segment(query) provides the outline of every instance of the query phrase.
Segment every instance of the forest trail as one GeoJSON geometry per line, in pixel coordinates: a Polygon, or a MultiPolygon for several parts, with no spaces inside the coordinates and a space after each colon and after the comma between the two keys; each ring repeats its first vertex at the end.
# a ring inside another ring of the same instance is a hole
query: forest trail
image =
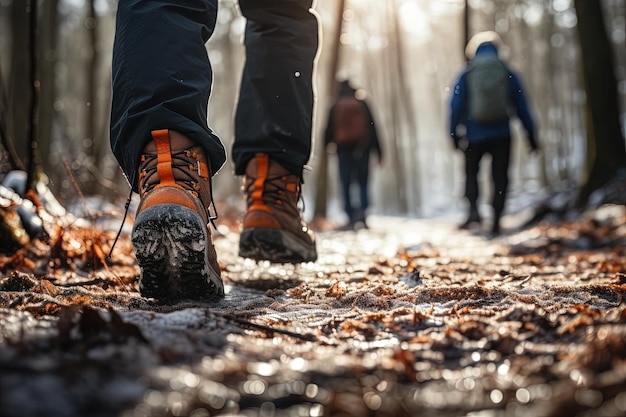
{"type": "Polygon", "coordinates": [[[226,297],[216,302],[163,305],[141,298],[135,290],[137,271],[127,237],[119,242],[111,266],[94,268],[103,257],[99,244],[111,236],[86,227],[64,230],[50,246],[37,243],[10,258],[0,256],[0,416],[56,416],[194,416],[223,415],[262,416],[410,416],[622,416],[626,414],[626,211],[623,206],[605,206],[571,222],[557,224],[541,223],[527,230],[510,231],[494,239],[462,231],[449,221],[372,217],[369,230],[318,232],[319,262],[293,266],[280,266],[240,259],[237,255],[237,234],[224,227],[215,241],[226,287],[226,297]]]}

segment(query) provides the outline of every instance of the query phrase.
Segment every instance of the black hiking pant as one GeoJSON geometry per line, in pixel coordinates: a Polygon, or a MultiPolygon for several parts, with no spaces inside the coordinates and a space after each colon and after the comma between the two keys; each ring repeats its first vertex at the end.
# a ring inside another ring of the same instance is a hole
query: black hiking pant
{"type": "Polygon", "coordinates": [[[349,218],[350,224],[365,220],[366,211],[369,205],[369,201],[368,184],[369,180],[370,148],[365,149],[349,150],[338,150],[337,153],[341,190],[344,203],[344,210],[349,218]],[[358,201],[353,201],[351,189],[355,182],[358,186],[358,201]]]}
{"type": "MultiPolygon", "coordinates": [[[[204,148],[214,175],[227,159],[223,143],[207,124],[207,109],[213,77],[205,44],[215,29],[218,0],[120,0],[118,4],[112,73],[111,147],[133,188],[137,191],[137,168],[142,150],[151,139],[150,131],[158,129],[171,129],[185,134],[204,148]]],[[[313,0],[239,0],[240,9],[247,20],[245,36],[246,55],[235,119],[235,137],[232,152],[236,174],[243,174],[247,163],[257,152],[265,153],[298,176],[310,157],[313,103],[312,72],[318,45],[318,22],[311,10],[313,0]]]]}
{"type": "Polygon", "coordinates": [[[491,140],[483,143],[478,143],[470,144],[465,153],[465,169],[466,179],[465,194],[470,206],[470,211],[477,208],[477,203],[479,195],[478,175],[481,161],[485,154],[491,154],[491,173],[493,188],[492,204],[494,211],[494,222],[499,221],[505,206],[509,177],[508,173],[510,157],[511,143],[510,137],[491,140]]]}

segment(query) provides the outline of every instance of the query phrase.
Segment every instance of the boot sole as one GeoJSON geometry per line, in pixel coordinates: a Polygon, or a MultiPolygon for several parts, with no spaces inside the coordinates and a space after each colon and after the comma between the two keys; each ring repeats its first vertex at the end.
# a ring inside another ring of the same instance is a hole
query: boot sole
{"type": "Polygon", "coordinates": [[[259,261],[266,260],[275,263],[291,263],[312,262],[317,259],[317,254],[315,243],[311,245],[304,242],[293,234],[287,231],[274,229],[252,228],[243,231],[240,236],[239,252],[239,256],[252,259],[259,261]]]}
{"type": "Polygon", "coordinates": [[[183,206],[172,204],[162,204],[145,209],[138,215],[133,228],[131,238],[134,249],[141,271],[139,286],[141,296],[173,301],[183,299],[202,300],[224,296],[224,289],[220,274],[212,268],[208,260],[207,240],[209,231],[197,213],[183,206]]]}

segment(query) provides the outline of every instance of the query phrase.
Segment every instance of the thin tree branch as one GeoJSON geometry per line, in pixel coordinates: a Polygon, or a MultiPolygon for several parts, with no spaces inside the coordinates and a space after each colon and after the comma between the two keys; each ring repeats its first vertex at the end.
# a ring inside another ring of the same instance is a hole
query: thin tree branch
{"type": "Polygon", "coordinates": [[[38,145],[36,135],[36,130],[38,113],[39,81],[37,78],[37,45],[36,41],[37,31],[37,0],[29,0],[28,6],[29,20],[29,76],[31,83],[31,99],[29,109],[29,122],[27,125],[27,138],[30,144],[29,151],[27,189],[34,189],[35,175],[35,171],[37,167],[36,160],[36,153],[38,145]]]}

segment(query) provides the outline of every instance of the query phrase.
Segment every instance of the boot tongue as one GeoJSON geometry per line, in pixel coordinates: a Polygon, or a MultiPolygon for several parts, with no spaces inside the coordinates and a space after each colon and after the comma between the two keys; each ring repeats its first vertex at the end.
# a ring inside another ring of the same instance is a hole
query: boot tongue
{"type": "Polygon", "coordinates": [[[255,178],[257,175],[257,170],[258,166],[257,161],[257,157],[253,157],[247,164],[245,172],[245,175],[249,177],[255,178]]]}
{"type": "Polygon", "coordinates": [[[256,178],[259,174],[259,169],[264,166],[268,167],[267,168],[267,173],[269,178],[280,176],[294,176],[296,182],[297,180],[297,176],[291,173],[285,168],[277,162],[265,154],[256,154],[253,158],[248,161],[246,168],[245,175],[249,177],[256,178]]]}
{"type": "MultiPolygon", "coordinates": [[[[197,144],[186,136],[174,131],[168,131],[169,138],[170,148],[172,152],[177,152],[197,146],[197,144]]],[[[157,149],[155,141],[151,140],[144,148],[144,153],[156,153],[157,149]]],[[[164,132],[162,131],[153,131],[151,135],[157,134],[157,132],[164,132]]]]}
{"type": "Polygon", "coordinates": [[[210,170],[202,147],[184,135],[174,131],[162,130],[152,131],[153,140],[148,143],[143,150],[144,154],[157,155],[156,159],[147,160],[140,167],[140,171],[149,165],[157,169],[156,175],[151,176],[142,187],[147,187],[157,185],[169,185],[196,193],[205,209],[209,207],[212,201],[210,180],[210,170]]]}
{"type": "Polygon", "coordinates": [[[270,159],[269,164],[269,168],[268,172],[270,177],[281,176],[293,176],[296,181],[297,181],[297,177],[289,172],[288,170],[278,163],[270,159]]]}
{"type": "Polygon", "coordinates": [[[170,147],[173,152],[179,152],[191,148],[198,146],[198,144],[186,136],[182,134],[175,131],[169,131],[170,143],[170,147]]]}

